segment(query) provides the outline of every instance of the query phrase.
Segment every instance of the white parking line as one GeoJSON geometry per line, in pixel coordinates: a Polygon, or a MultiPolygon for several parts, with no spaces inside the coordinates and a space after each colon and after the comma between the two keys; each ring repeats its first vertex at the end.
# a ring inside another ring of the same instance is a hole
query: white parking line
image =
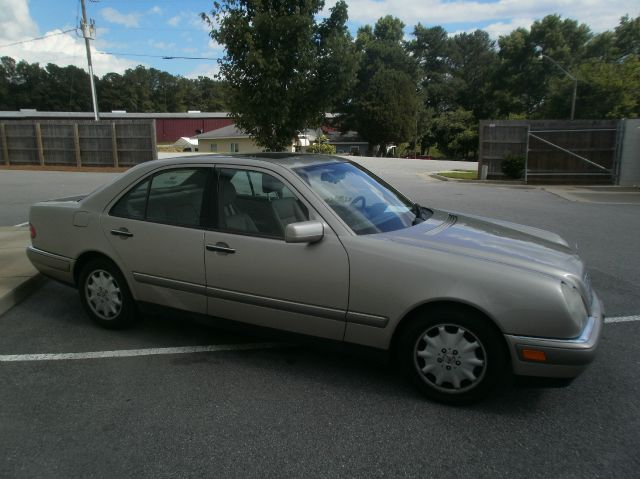
{"type": "Polygon", "coordinates": [[[253,350],[266,349],[288,346],[283,343],[249,343],[245,344],[230,344],[176,347],[121,350],[72,353],[30,354],[6,355],[0,355],[0,362],[41,361],[95,359],[115,358],[145,356],[159,355],[186,354],[208,352],[253,350]]]}
{"type": "Polygon", "coordinates": [[[640,321],[640,315],[633,315],[635,316],[614,317],[609,317],[605,318],[605,323],[614,323],[629,322],[640,321]]]}
{"type": "MultiPolygon", "coordinates": [[[[243,344],[232,344],[155,348],[123,350],[101,351],[74,353],[43,353],[8,355],[0,355],[0,362],[48,361],[65,360],[99,359],[179,354],[187,354],[207,352],[235,351],[269,349],[288,346],[283,343],[247,343],[243,344]]],[[[635,316],[611,317],[605,319],[605,323],[618,323],[640,321],[640,314],[635,316]]]]}
{"type": "Polygon", "coordinates": [[[25,222],[23,223],[22,223],[14,225],[14,227],[19,227],[17,228],[28,226],[29,224],[29,222],[25,222]]]}

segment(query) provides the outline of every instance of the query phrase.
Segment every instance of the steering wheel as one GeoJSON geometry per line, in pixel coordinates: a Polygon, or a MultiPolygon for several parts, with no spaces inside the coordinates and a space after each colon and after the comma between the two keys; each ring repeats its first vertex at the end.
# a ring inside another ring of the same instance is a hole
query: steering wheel
{"type": "Polygon", "coordinates": [[[360,195],[358,195],[358,196],[352,199],[349,205],[355,207],[362,211],[366,208],[366,200],[364,196],[360,195]],[[357,208],[356,203],[360,202],[362,206],[358,207],[357,208]]]}

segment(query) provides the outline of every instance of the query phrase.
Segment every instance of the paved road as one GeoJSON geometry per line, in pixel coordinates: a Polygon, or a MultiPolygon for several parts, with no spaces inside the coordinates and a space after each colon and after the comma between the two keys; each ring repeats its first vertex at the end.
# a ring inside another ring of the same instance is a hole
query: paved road
{"type": "Polygon", "coordinates": [[[40,171],[0,170],[0,226],[13,226],[27,221],[29,208],[35,202],[67,197],[89,193],[118,175],[118,173],[100,173],[40,171]]]}
{"type": "MultiPolygon", "coordinates": [[[[640,332],[640,322],[607,325],[599,356],[590,369],[567,389],[505,389],[473,408],[450,408],[424,400],[388,367],[377,362],[317,349],[297,348],[107,359],[0,363],[0,477],[364,477],[492,477],[636,477],[640,462],[636,449],[640,439],[640,372],[636,339],[640,332]]],[[[134,330],[116,333],[95,328],[83,316],[74,290],[50,282],[28,300],[0,318],[0,351],[4,354],[93,351],[254,341],[260,338],[232,335],[178,318],[145,321],[134,330]]]]}
{"type": "MultiPolygon", "coordinates": [[[[222,475],[234,477],[549,477],[637,477],[640,463],[636,445],[640,442],[640,361],[637,356],[640,322],[607,324],[598,358],[589,370],[568,388],[539,390],[505,387],[487,401],[472,408],[451,408],[425,401],[388,366],[353,355],[338,354],[328,349],[281,345],[273,349],[121,358],[48,361],[0,362],[0,477],[185,477],[222,475]]],[[[610,317],[640,314],[640,253],[636,245],[640,224],[639,207],[571,202],[543,190],[487,186],[425,180],[420,174],[428,162],[393,163],[373,158],[366,165],[425,205],[501,218],[550,229],[579,244],[610,317]]],[[[230,345],[262,342],[265,338],[228,333],[174,316],[144,320],[135,329],[122,332],[104,331],[92,326],[84,317],[75,291],[50,281],[26,301],[0,318],[0,355],[36,353],[70,353],[221,344],[230,345]]],[[[56,189],[53,179],[45,188],[56,189]]],[[[64,194],[80,193],[70,188],[64,194]]]]}

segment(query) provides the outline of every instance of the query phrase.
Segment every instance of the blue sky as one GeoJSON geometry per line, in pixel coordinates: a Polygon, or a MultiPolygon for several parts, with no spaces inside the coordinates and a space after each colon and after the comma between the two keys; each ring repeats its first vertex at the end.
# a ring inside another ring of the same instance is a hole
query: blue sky
{"type": "MultiPolygon", "coordinates": [[[[86,0],[88,16],[94,19],[98,29],[96,39],[93,43],[95,72],[99,75],[112,71],[120,72],[139,64],[190,77],[215,74],[217,68],[215,60],[164,60],[160,58],[128,55],[182,56],[216,58],[223,54],[222,49],[209,38],[206,27],[199,17],[200,12],[209,10],[212,2],[208,0],[86,0]],[[112,52],[116,55],[108,55],[103,52],[112,52]]],[[[533,21],[551,13],[557,13],[586,23],[596,32],[613,28],[623,14],[640,15],[640,7],[637,0],[369,0],[346,0],[349,5],[350,29],[354,34],[359,26],[375,22],[377,18],[389,14],[399,17],[405,22],[407,36],[418,22],[428,26],[441,25],[451,33],[485,28],[495,39],[519,26],[529,27],[533,21]]],[[[0,0],[0,45],[74,28],[80,15],[79,0],[0,0]]],[[[83,41],[73,33],[52,36],[41,41],[0,48],[0,54],[43,64],[51,62],[61,65],[73,64],[86,68],[83,41]]],[[[336,1],[327,0],[325,13],[336,1]]]]}

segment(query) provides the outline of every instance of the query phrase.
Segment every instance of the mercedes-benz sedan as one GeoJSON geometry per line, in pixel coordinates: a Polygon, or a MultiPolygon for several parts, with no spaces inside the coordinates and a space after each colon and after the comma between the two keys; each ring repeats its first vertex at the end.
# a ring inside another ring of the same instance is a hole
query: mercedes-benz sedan
{"type": "Polygon", "coordinates": [[[86,197],[39,203],[30,208],[32,243],[27,256],[43,274],[77,287],[87,315],[104,327],[123,327],[135,318],[138,305],[153,304],[229,320],[391,351],[411,380],[430,398],[455,404],[479,399],[507,374],[569,380],[581,373],[593,358],[603,325],[603,310],[577,252],[556,234],[534,228],[470,215],[455,214],[420,206],[357,164],[338,157],[291,155],[204,156],[156,161],[140,164],[86,197]]]}

